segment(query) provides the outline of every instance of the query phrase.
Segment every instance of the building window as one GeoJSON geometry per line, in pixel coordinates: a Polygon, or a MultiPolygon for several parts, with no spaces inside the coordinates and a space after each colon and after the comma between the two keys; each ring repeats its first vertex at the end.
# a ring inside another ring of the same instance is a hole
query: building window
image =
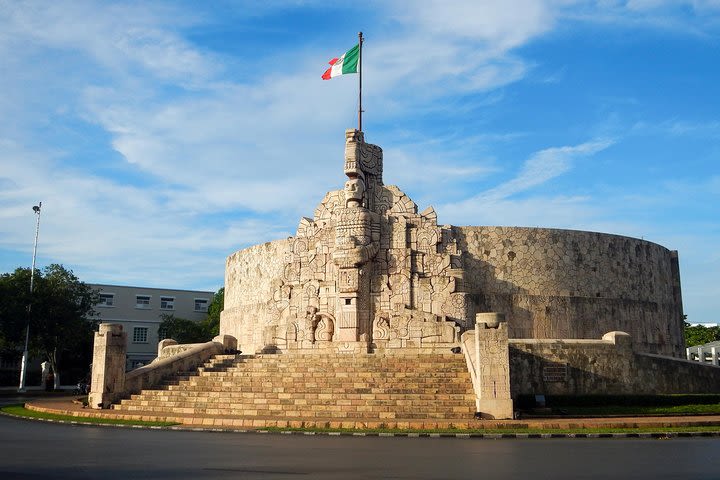
{"type": "Polygon", "coordinates": [[[101,293],[99,296],[99,301],[98,306],[107,307],[112,307],[114,304],[114,294],[105,293],[101,293]]]}
{"type": "Polygon", "coordinates": [[[133,343],[148,343],[148,327],[134,327],[133,332],[133,343]]]}
{"type": "Polygon", "coordinates": [[[206,299],[195,299],[194,302],[194,307],[195,311],[200,312],[207,312],[208,308],[208,300],[206,299]]]}
{"type": "Polygon", "coordinates": [[[149,309],[150,307],[150,301],[151,297],[149,296],[141,295],[137,295],[136,298],[136,308],[143,309],[149,309]]]}
{"type": "Polygon", "coordinates": [[[168,331],[168,329],[166,328],[159,328],[158,333],[158,340],[160,341],[169,338],[168,331]]]}
{"type": "Polygon", "coordinates": [[[174,309],[174,297],[161,297],[160,300],[160,307],[161,309],[170,310],[174,309]]]}

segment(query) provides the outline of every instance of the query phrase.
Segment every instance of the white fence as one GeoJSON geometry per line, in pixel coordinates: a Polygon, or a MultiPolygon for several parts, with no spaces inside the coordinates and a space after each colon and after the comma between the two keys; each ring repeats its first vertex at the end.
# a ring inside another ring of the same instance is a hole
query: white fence
{"type": "Polygon", "coordinates": [[[720,347],[691,347],[686,349],[687,360],[696,361],[702,363],[708,363],[718,367],[719,361],[720,347]]]}

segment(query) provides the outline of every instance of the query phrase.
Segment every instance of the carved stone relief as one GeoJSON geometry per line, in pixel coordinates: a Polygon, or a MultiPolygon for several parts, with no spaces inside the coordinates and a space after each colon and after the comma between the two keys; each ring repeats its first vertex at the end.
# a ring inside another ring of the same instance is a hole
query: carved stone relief
{"type": "Polygon", "coordinates": [[[320,342],[341,341],[345,344],[383,342],[387,348],[442,342],[451,343],[457,340],[458,325],[469,326],[467,302],[463,293],[458,291],[458,276],[462,278],[462,264],[451,230],[439,227],[435,211],[430,207],[418,215],[416,204],[395,186],[384,186],[382,179],[382,149],[365,143],[362,132],[349,130],[346,135],[344,172],[348,178],[343,189],[328,193],[317,208],[312,219],[305,217],[300,220],[295,237],[288,240],[290,249],[282,256],[281,274],[272,280],[272,298],[265,302],[265,328],[261,335],[267,342],[274,335],[272,327],[282,326],[286,348],[316,348],[320,342]]]}

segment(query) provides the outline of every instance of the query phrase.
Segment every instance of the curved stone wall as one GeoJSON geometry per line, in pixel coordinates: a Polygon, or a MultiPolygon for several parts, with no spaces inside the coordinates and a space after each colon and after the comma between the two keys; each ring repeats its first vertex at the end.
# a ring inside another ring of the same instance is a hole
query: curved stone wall
{"type": "Polygon", "coordinates": [[[608,331],[619,330],[630,333],[641,351],[682,356],[683,340],[683,326],[677,254],[659,245],[643,240],[615,235],[591,232],[540,228],[508,227],[453,227],[459,249],[465,252],[466,290],[480,294],[479,310],[507,313],[511,338],[598,338],[608,331]]]}
{"type": "MultiPolygon", "coordinates": [[[[475,298],[475,311],[493,311],[507,313],[510,337],[536,339],[598,338],[608,331],[619,330],[630,333],[640,351],[678,356],[682,356],[682,309],[676,253],[659,245],[638,239],[594,232],[522,227],[452,227],[465,267],[464,290],[475,298]]],[[[276,330],[286,322],[268,322],[304,313],[292,311],[289,295],[284,294],[281,278],[286,278],[287,256],[292,253],[293,237],[254,246],[237,252],[227,258],[225,304],[221,333],[236,336],[245,351],[260,350],[265,345],[274,345],[286,332],[276,330]],[[268,324],[257,329],[257,320],[268,324]]]]}
{"type": "Polygon", "coordinates": [[[224,309],[221,315],[220,334],[228,334],[237,338],[239,347],[243,352],[252,353],[262,350],[263,346],[276,344],[274,338],[278,336],[275,325],[266,325],[269,319],[278,319],[288,306],[288,298],[283,298],[281,282],[285,265],[284,259],[290,252],[291,239],[283,239],[250,247],[234,253],[226,259],[224,309]]]}

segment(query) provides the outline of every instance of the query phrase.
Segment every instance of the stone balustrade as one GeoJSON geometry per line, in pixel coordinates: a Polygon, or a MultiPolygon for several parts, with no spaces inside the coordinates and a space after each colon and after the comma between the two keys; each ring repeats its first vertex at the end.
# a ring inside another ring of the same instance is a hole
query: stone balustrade
{"type": "Polygon", "coordinates": [[[715,346],[709,347],[697,346],[695,347],[690,347],[686,349],[686,354],[687,360],[694,361],[701,363],[708,363],[716,366],[720,366],[720,348],[715,346]]]}

